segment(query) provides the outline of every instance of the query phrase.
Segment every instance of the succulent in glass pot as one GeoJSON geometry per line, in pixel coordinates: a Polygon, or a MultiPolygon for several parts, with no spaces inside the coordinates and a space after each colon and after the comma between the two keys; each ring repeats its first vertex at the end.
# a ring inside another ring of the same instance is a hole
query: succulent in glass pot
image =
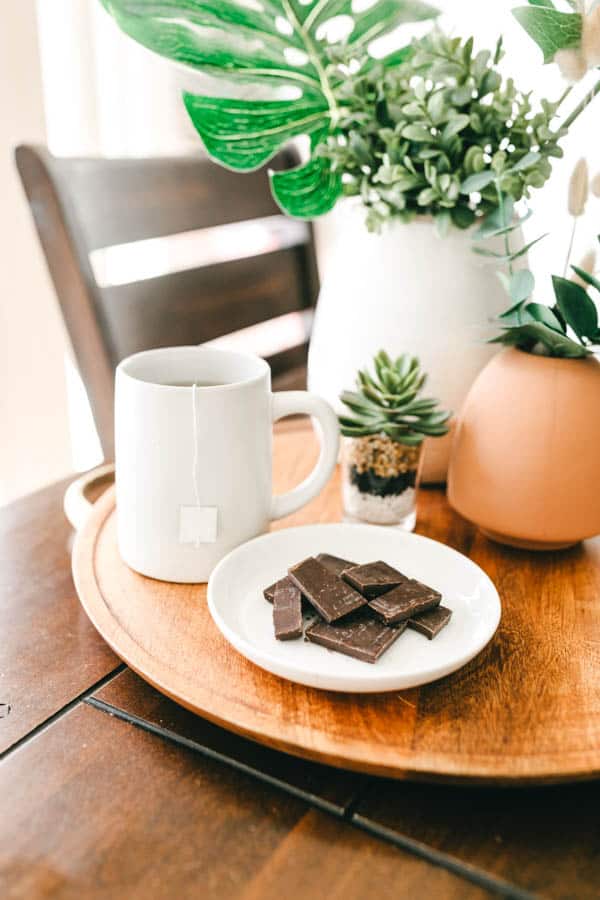
{"type": "Polygon", "coordinates": [[[365,369],[358,372],[355,391],[344,391],[340,399],[349,412],[339,416],[341,431],[345,438],[342,458],[344,511],[347,519],[401,527],[412,531],[416,522],[416,499],[425,438],[445,435],[448,431],[449,412],[439,409],[437,400],[421,396],[427,377],[421,370],[418,358],[405,354],[393,361],[383,349],[374,357],[372,373],[365,369]]]}

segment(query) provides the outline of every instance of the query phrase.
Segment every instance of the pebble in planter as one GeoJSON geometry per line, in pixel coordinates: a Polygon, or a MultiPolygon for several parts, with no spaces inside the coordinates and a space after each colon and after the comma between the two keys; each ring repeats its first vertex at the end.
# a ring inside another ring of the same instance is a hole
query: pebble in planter
{"type": "Polygon", "coordinates": [[[425,438],[443,436],[448,432],[449,413],[438,409],[438,401],[420,396],[427,377],[421,372],[418,358],[404,355],[393,361],[383,350],[374,357],[374,373],[364,370],[358,371],[356,392],[345,391],[340,398],[350,412],[340,416],[341,431],[345,438],[343,453],[343,500],[346,519],[363,521],[384,525],[394,525],[410,531],[416,522],[416,499],[425,438]]]}

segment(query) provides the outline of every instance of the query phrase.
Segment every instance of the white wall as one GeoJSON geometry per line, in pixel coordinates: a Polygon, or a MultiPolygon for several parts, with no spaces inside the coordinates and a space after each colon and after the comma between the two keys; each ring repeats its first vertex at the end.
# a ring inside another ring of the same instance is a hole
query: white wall
{"type": "Polygon", "coordinates": [[[53,293],[12,158],[13,147],[20,142],[44,142],[45,134],[34,0],[3,0],[0,32],[0,417],[0,504],[65,475],[70,469],[70,461],[64,372],[65,336],[53,293]]]}

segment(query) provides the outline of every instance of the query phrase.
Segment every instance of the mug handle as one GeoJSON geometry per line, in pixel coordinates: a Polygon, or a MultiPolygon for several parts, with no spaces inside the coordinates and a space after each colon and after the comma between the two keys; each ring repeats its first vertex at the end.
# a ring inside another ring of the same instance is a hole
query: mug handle
{"type": "Polygon", "coordinates": [[[278,519],[297,511],[315,497],[324,487],[334,471],[337,461],[339,449],[339,427],[337,417],[331,406],[319,396],[305,391],[276,392],[272,397],[272,422],[292,414],[307,414],[316,418],[321,427],[320,442],[321,447],[319,459],[314,469],[302,483],[290,491],[272,498],[270,519],[278,519]]]}

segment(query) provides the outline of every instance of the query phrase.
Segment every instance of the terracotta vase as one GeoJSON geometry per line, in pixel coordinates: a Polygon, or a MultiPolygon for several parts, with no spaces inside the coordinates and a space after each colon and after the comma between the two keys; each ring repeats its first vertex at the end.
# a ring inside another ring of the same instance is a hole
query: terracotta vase
{"type": "Polygon", "coordinates": [[[541,550],[559,549],[600,533],[600,364],[597,359],[572,360],[541,357],[510,348],[494,358],[480,374],[469,392],[457,424],[448,478],[448,498],[453,508],[478,526],[490,538],[512,546],[541,550]]]}

